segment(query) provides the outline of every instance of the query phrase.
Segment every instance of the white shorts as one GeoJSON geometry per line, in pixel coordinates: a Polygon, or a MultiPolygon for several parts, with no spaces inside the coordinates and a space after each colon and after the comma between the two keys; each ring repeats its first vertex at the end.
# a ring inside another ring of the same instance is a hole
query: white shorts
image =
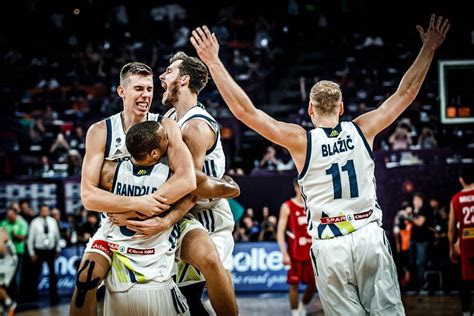
{"type": "MultiPolygon", "coordinates": [[[[203,207],[196,205],[186,216],[186,220],[190,221],[182,230],[180,223],[181,234],[177,244],[179,250],[182,239],[186,233],[196,228],[202,227],[207,230],[210,237],[217,249],[218,254],[225,269],[230,270],[232,266],[232,254],[234,246],[234,241],[232,233],[235,224],[230,207],[226,199],[219,199],[215,204],[210,207],[203,207]],[[196,220],[200,225],[195,225],[196,220]]],[[[190,265],[180,261],[178,264],[177,279],[177,283],[180,287],[204,281],[205,279],[199,271],[190,265]]]]}
{"type": "Polygon", "coordinates": [[[113,254],[109,247],[105,233],[105,230],[104,225],[101,225],[96,232],[91,238],[88,242],[84,251],[84,253],[87,253],[91,252],[100,254],[106,258],[109,262],[110,265],[111,263],[113,254]]]}
{"type": "Polygon", "coordinates": [[[390,246],[384,231],[377,223],[374,222],[348,235],[325,240],[313,239],[313,244],[311,250],[311,257],[316,278],[316,283],[325,315],[405,315],[404,309],[401,299],[396,269],[391,253],[390,246]]]}
{"type": "Polygon", "coordinates": [[[128,316],[132,315],[137,316],[154,315],[158,316],[179,315],[190,315],[188,306],[186,300],[172,279],[164,282],[156,282],[152,281],[147,283],[137,284],[125,292],[112,292],[106,291],[104,306],[104,316],[128,316]]]}

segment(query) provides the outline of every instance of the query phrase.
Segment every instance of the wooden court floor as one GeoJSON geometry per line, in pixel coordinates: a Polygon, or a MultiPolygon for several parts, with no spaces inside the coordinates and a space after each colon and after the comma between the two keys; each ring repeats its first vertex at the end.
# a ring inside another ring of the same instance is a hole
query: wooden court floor
{"type": "MultiPolygon", "coordinates": [[[[460,303],[457,294],[451,294],[449,295],[419,295],[421,296],[407,295],[403,296],[403,300],[407,316],[450,316],[461,315],[460,303]]],[[[280,294],[240,295],[237,297],[240,314],[243,316],[260,316],[264,315],[279,316],[285,316],[290,315],[289,303],[286,294],[280,294]]],[[[62,304],[52,307],[38,307],[24,311],[15,313],[15,315],[22,316],[56,316],[69,315],[69,306],[67,301],[62,304]]],[[[314,316],[324,315],[319,300],[313,299],[311,310],[307,315],[314,316]]],[[[99,302],[99,315],[102,315],[102,302],[99,302]]],[[[205,305],[210,306],[207,300],[205,305]]]]}

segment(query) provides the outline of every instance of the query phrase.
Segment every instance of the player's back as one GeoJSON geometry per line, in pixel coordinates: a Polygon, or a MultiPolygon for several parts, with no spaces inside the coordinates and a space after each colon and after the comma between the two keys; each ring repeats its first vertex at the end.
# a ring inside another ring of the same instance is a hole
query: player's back
{"type": "Polygon", "coordinates": [[[451,200],[456,217],[459,222],[459,228],[460,250],[461,256],[474,257],[474,188],[469,190],[463,190],[457,193],[451,200]]]}
{"type": "Polygon", "coordinates": [[[341,122],[334,128],[316,128],[308,132],[308,144],[305,165],[300,175],[299,180],[303,197],[305,201],[308,219],[308,229],[313,238],[320,239],[327,239],[348,234],[364,226],[373,221],[381,222],[382,213],[376,199],[376,186],[374,174],[374,157],[371,149],[359,127],[354,122],[341,122]]]}
{"type": "MultiPolygon", "coordinates": [[[[107,284],[112,291],[123,291],[137,283],[141,283],[149,280],[164,281],[171,277],[174,260],[174,254],[177,238],[179,234],[177,225],[157,235],[147,238],[134,238],[135,232],[129,230],[124,226],[113,225],[108,217],[103,224],[109,247],[114,254],[114,259],[112,263],[112,273],[107,279],[107,284]]],[[[139,196],[151,194],[164,184],[169,177],[170,171],[167,165],[160,163],[147,167],[135,165],[130,159],[118,162],[112,188],[112,192],[118,195],[133,196],[139,196]]]]}

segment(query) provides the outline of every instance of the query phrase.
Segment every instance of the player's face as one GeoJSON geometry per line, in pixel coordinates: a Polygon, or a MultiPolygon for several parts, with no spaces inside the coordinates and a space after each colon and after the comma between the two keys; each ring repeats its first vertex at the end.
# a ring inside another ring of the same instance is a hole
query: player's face
{"type": "Polygon", "coordinates": [[[118,90],[119,94],[122,98],[124,103],[124,108],[126,112],[131,112],[137,116],[146,116],[150,108],[152,102],[153,96],[153,90],[154,86],[153,81],[153,76],[148,76],[132,75],[125,81],[124,85],[119,87],[118,90]]]}
{"type": "Polygon", "coordinates": [[[172,106],[178,101],[180,84],[179,81],[180,77],[180,72],[179,67],[182,62],[181,60],[177,60],[172,63],[166,70],[163,74],[160,75],[161,84],[164,90],[162,99],[162,103],[167,106],[172,106]]]}

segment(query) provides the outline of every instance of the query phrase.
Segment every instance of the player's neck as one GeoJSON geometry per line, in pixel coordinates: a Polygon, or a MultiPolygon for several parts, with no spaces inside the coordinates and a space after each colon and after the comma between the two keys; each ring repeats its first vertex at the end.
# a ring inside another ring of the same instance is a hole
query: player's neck
{"type": "Polygon", "coordinates": [[[156,163],[155,161],[151,161],[147,159],[142,160],[138,161],[131,157],[131,160],[134,165],[142,167],[148,167],[155,164],[156,163]]]}
{"type": "Polygon", "coordinates": [[[315,127],[328,128],[332,128],[336,127],[339,123],[339,116],[316,116],[313,120],[315,127]]]}
{"type": "Polygon", "coordinates": [[[173,106],[175,107],[177,120],[180,120],[186,113],[190,109],[196,106],[197,102],[197,95],[193,93],[192,94],[188,89],[180,91],[179,99],[177,101],[173,106]]]}
{"type": "Polygon", "coordinates": [[[125,133],[127,133],[128,129],[134,125],[145,121],[147,117],[148,114],[143,116],[138,116],[136,115],[132,112],[128,112],[124,110],[124,111],[121,112],[121,116],[122,126],[125,133]]]}
{"type": "Polygon", "coordinates": [[[474,183],[472,184],[466,185],[464,186],[462,191],[465,191],[474,190],[474,183]]]}

